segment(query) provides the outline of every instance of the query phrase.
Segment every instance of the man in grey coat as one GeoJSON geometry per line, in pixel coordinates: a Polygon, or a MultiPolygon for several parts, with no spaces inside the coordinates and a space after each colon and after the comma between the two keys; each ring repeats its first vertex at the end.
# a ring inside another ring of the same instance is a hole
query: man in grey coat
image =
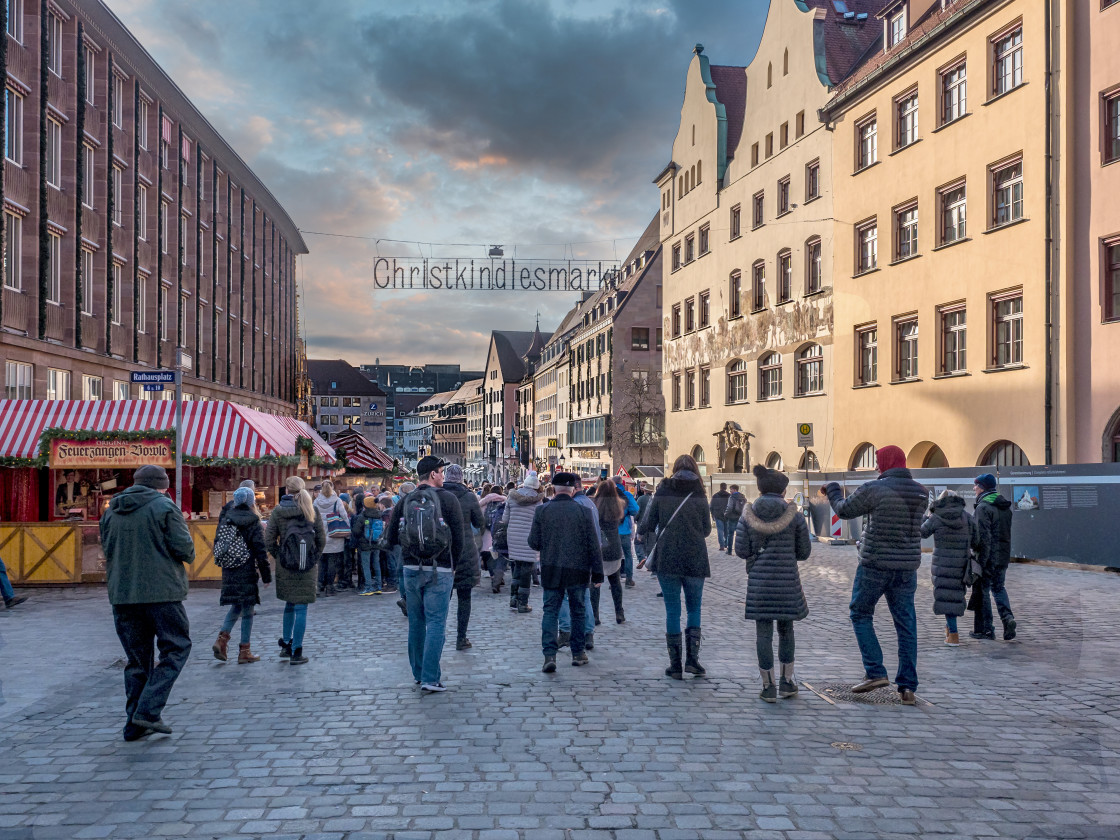
{"type": "Polygon", "coordinates": [[[167,473],[161,466],[147,465],[135,470],[133,486],[114,496],[100,522],[100,537],[106,562],[109,599],[113,609],[115,627],[127,659],[125,678],[127,720],[123,733],[125,741],[134,741],[152,733],[171,734],[171,728],[160,717],[171,690],[191,651],[188,617],[182,603],[188,595],[188,580],[185,565],[193,562],[195,554],[193,541],[181,511],[165,493],[170,484],[167,473]],[[159,650],[159,663],[153,663],[156,646],[159,650]]]}

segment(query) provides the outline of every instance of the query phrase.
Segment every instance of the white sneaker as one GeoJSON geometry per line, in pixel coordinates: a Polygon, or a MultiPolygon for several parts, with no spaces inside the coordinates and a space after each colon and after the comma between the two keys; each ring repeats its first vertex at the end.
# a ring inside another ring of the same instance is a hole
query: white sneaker
{"type": "Polygon", "coordinates": [[[446,691],[446,687],[442,683],[439,682],[435,683],[424,683],[420,686],[422,691],[431,693],[434,692],[442,692],[446,691]]]}

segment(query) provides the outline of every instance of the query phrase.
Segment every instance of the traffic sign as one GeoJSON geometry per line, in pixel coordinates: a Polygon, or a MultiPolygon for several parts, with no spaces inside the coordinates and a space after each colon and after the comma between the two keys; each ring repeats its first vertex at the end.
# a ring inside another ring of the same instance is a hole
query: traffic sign
{"type": "Polygon", "coordinates": [[[617,476],[621,477],[625,480],[632,480],[630,474],[625,470],[624,466],[620,466],[616,474],[617,476]]]}
{"type": "Polygon", "coordinates": [[[797,427],[798,442],[797,443],[798,447],[806,448],[814,446],[813,431],[813,423],[799,423],[797,427]]]}
{"type": "Polygon", "coordinates": [[[160,392],[164,390],[163,384],[157,384],[144,384],[142,389],[146,392],[160,392]]]}
{"type": "Polygon", "coordinates": [[[176,371],[132,371],[130,375],[130,382],[134,384],[157,384],[161,385],[168,384],[175,384],[176,380],[176,371]]]}

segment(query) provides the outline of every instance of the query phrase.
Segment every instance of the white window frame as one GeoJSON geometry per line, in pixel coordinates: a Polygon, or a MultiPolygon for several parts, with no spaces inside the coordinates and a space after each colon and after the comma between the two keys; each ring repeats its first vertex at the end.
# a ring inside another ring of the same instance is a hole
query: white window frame
{"type": "Polygon", "coordinates": [[[61,247],[62,237],[51,231],[48,235],[48,255],[47,277],[48,281],[47,294],[47,303],[61,305],[61,247]]]}
{"type": "Polygon", "coordinates": [[[140,183],[138,191],[138,214],[139,218],[138,225],[138,236],[140,240],[147,241],[148,235],[148,187],[140,183]]]}
{"type": "Polygon", "coordinates": [[[162,254],[167,255],[169,252],[169,229],[168,214],[169,204],[161,199],[159,208],[160,212],[161,250],[162,254]]]}
{"type": "Polygon", "coordinates": [[[824,370],[823,347],[819,344],[813,343],[803,347],[796,355],[796,372],[795,385],[796,393],[800,396],[820,394],[824,392],[824,370]]]}
{"type": "Polygon", "coordinates": [[[112,222],[115,227],[121,227],[123,222],[123,170],[118,166],[114,164],[111,168],[111,173],[114,197],[112,222]]]}
{"type": "Polygon", "coordinates": [[[919,139],[919,100],[917,87],[911,90],[894,100],[895,113],[896,149],[907,148],[919,139]]]}
{"type": "Polygon", "coordinates": [[[23,44],[23,0],[8,0],[8,13],[7,33],[17,42],[23,44]]]}
{"type": "Polygon", "coordinates": [[[147,151],[149,139],[149,120],[150,108],[147,100],[141,97],[139,101],[138,128],[138,132],[139,136],[138,141],[141,149],[147,151]]]}
{"type": "Polygon", "coordinates": [[[82,285],[83,299],[81,309],[83,315],[91,316],[94,314],[93,303],[94,279],[94,252],[83,247],[81,251],[82,271],[82,285]]]}
{"type": "Polygon", "coordinates": [[[967,114],[967,63],[964,59],[940,72],[941,114],[941,125],[946,125],[959,119],[967,114]]]}
{"type": "Polygon", "coordinates": [[[71,371],[53,368],[48,368],[47,373],[47,379],[46,400],[69,400],[71,392],[71,371]]]}
{"type": "Polygon", "coordinates": [[[47,117],[47,140],[46,169],[46,177],[48,185],[61,190],[62,140],[62,125],[52,118],[47,117]]]}
{"type": "Polygon", "coordinates": [[[1018,366],[1023,364],[1024,327],[1023,298],[1022,289],[991,297],[992,345],[991,361],[993,369],[1018,366]],[[1001,314],[1000,309],[1001,305],[1018,303],[1017,309],[1001,314]],[[1000,358],[1001,346],[1006,346],[1008,351],[1004,360],[1000,358]],[[1006,329],[1006,340],[1001,340],[1001,333],[1006,329]]]}
{"type": "Polygon", "coordinates": [[[94,209],[95,193],[95,180],[94,175],[96,163],[95,149],[90,145],[83,142],[82,147],[84,170],[82,203],[86,208],[94,209]]]}
{"type": "Polygon", "coordinates": [[[823,274],[822,241],[821,237],[814,237],[806,242],[806,295],[815,294],[823,289],[823,274]]]}
{"type": "Polygon", "coordinates": [[[857,360],[856,364],[857,384],[862,385],[869,385],[878,383],[878,357],[877,324],[868,324],[856,328],[856,344],[857,360]]]}
{"type": "Polygon", "coordinates": [[[886,21],[886,38],[887,42],[886,46],[888,50],[905,40],[907,28],[906,23],[905,5],[894,14],[889,16],[886,21]]]}
{"type": "Polygon", "coordinates": [[[48,70],[61,78],[62,72],[63,25],[61,18],[52,12],[48,12],[48,54],[47,58],[48,70]]]}
{"type": "Polygon", "coordinates": [[[186,292],[182,292],[179,297],[177,315],[177,347],[186,349],[187,345],[186,336],[188,302],[189,298],[186,292]]]}
{"type": "Polygon", "coordinates": [[[784,249],[777,254],[777,303],[785,303],[791,301],[793,296],[792,283],[792,249],[784,249]]]}
{"type": "Polygon", "coordinates": [[[114,85],[113,106],[113,113],[112,117],[113,125],[118,128],[123,128],[124,124],[124,79],[114,72],[110,74],[114,85]]]}
{"type": "Polygon", "coordinates": [[[946,245],[961,241],[967,238],[967,185],[965,181],[961,181],[939,190],[938,199],[940,210],[940,245],[946,245]]]}
{"type": "Polygon", "coordinates": [[[818,158],[806,165],[806,202],[820,197],[820,163],[818,158]]]}
{"type": "Polygon", "coordinates": [[[895,368],[896,381],[910,381],[918,378],[919,344],[919,323],[916,315],[903,318],[896,319],[894,326],[896,363],[895,368]]]}
{"type": "Polygon", "coordinates": [[[991,88],[992,96],[998,96],[1015,89],[1023,84],[1023,28],[1021,24],[994,37],[991,42],[993,79],[991,88]]]}
{"type": "Polygon", "coordinates": [[[88,375],[82,375],[82,399],[101,401],[103,398],[103,377],[88,375]]]}
{"type": "Polygon", "coordinates": [[[739,404],[748,402],[749,382],[749,375],[748,364],[744,359],[734,359],[726,367],[727,387],[727,396],[726,403],[731,404],[739,404]]]}
{"type": "Polygon", "coordinates": [[[781,398],[783,387],[782,364],[781,355],[776,352],[771,352],[760,358],[758,369],[759,383],[757,399],[761,401],[777,399],[781,398]]]}
{"type": "Polygon", "coordinates": [[[187,246],[188,239],[187,235],[188,231],[189,217],[184,214],[181,217],[179,249],[180,251],[180,264],[185,265],[187,260],[187,246]]]}
{"type": "Polygon", "coordinates": [[[123,292],[122,290],[123,280],[123,271],[122,264],[114,261],[111,268],[113,279],[113,291],[110,310],[111,323],[117,326],[121,325],[123,292]]]}
{"type": "Polygon", "coordinates": [[[942,307],[939,311],[939,330],[941,342],[940,363],[940,373],[945,374],[962,373],[967,371],[967,314],[964,304],[952,306],[942,307]]]}
{"type": "Polygon", "coordinates": [[[919,227],[918,204],[916,200],[896,208],[893,212],[894,224],[895,251],[894,256],[895,261],[905,260],[918,255],[919,251],[919,227]]]}
{"type": "Polygon", "coordinates": [[[3,284],[4,288],[18,292],[22,292],[22,218],[16,214],[4,211],[5,234],[4,273],[3,284]]]}
{"type": "Polygon", "coordinates": [[[857,154],[856,171],[861,171],[869,167],[878,161],[877,154],[877,114],[872,114],[856,124],[856,150],[857,154]]]}
{"type": "Polygon", "coordinates": [[[147,287],[150,277],[140,274],[137,279],[137,309],[136,316],[137,332],[140,334],[146,334],[146,330],[147,324],[146,320],[147,306],[147,287]]]}
{"type": "Polygon", "coordinates": [[[13,361],[6,361],[5,398],[10,399],[33,399],[33,366],[28,363],[13,361]]]}
{"type": "Polygon", "coordinates": [[[121,401],[130,399],[130,383],[126,381],[115,380],[113,387],[113,399],[117,401],[121,401]]]}
{"type": "Polygon", "coordinates": [[[83,45],[85,62],[85,101],[91,105],[95,105],[96,83],[96,51],[89,44],[83,45]]]}
{"type": "Polygon", "coordinates": [[[1019,158],[999,165],[993,165],[990,169],[992,210],[991,227],[996,228],[1019,221],[1023,219],[1024,190],[1023,185],[1023,159],[1019,158]]]}
{"type": "Polygon", "coordinates": [[[18,166],[23,167],[23,122],[24,96],[8,86],[5,90],[6,143],[5,152],[6,158],[18,166]]]}
{"type": "Polygon", "coordinates": [[[877,252],[877,219],[872,219],[856,226],[856,275],[874,270],[878,267],[877,252]]]}

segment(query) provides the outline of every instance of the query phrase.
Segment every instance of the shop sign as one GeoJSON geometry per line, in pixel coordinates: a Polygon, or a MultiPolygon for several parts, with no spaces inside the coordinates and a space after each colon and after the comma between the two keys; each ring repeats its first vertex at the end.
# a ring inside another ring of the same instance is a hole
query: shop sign
{"type": "Polygon", "coordinates": [[[579,458],[596,459],[600,457],[600,451],[596,449],[581,449],[576,451],[579,458]]]}
{"type": "Polygon", "coordinates": [[[53,469],[68,468],[134,468],[149,464],[170,468],[175,466],[173,443],[170,438],[164,439],[123,440],[109,438],[101,440],[70,440],[63,438],[55,438],[50,441],[49,467],[53,469]]]}

